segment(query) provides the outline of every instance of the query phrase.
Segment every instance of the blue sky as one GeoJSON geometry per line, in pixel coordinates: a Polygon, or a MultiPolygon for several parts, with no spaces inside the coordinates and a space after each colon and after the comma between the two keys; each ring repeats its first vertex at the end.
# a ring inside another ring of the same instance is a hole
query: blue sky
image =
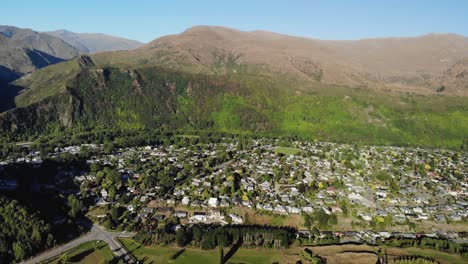
{"type": "Polygon", "coordinates": [[[433,33],[455,33],[468,36],[468,0],[334,0],[325,1],[307,0],[233,0],[229,1],[217,0],[167,0],[163,1],[151,0],[4,0],[1,5],[0,24],[31,28],[40,31],[63,29],[78,32],[98,32],[135,39],[143,42],[147,42],[164,35],[179,33],[188,28],[197,25],[214,25],[231,27],[246,30],[262,29],[286,34],[325,39],[354,39],[374,37],[411,36],[433,33]]]}

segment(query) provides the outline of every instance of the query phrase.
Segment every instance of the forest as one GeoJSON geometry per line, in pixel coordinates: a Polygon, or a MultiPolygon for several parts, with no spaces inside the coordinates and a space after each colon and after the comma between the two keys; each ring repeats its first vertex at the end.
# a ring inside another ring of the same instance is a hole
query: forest
{"type": "Polygon", "coordinates": [[[0,263],[10,263],[14,261],[19,261],[35,254],[52,246],[56,243],[54,236],[51,233],[51,226],[44,221],[37,213],[32,212],[21,205],[18,201],[10,199],[0,195],[0,263]]]}

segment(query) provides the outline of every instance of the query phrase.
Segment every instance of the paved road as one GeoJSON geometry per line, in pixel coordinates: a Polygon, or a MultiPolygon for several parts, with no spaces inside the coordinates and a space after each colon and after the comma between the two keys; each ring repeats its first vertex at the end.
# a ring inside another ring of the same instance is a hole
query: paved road
{"type": "Polygon", "coordinates": [[[125,248],[121,246],[119,242],[115,239],[118,237],[133,237],[134,233],[113,232],[105,231],[103,228],[96,225],[93,225],[90,232],[83,236],[71,241],[68,243],[42,253],[28,260],[21,262],[24,264],[32,264],[39,263],[46,260],[62,254],[66,251],[78,246],[86,242],[99,240],[107,243],[115,255],[126,263],[132,264],[136,263],[134,258],[127,252],[125,248]]]}

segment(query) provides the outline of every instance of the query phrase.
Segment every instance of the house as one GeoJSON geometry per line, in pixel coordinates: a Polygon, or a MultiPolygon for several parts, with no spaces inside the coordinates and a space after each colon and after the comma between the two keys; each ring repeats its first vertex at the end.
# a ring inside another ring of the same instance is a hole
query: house
{"type": "Polygon", "coordinates": [[[184,205],[188,205],[190,202],[190,198],[188,196],[184,196],[181,202],[183,206],[184,205]]]}
{"type": "Polygon", "coordinates": [[[296,207],[289,206],[285,207],[287,208],[288,213],[295,214],[299,214],[301,213],[301,209],[296,207]]]}
{"type": "Polygon", "coordinates": [[[204,212],[194,212],[192,216],[190,217],[190,221],[203,222],[205,222],[207,219],[206,213],[204,212]]]}
{"type": "Polygon", "coordinates": [[[456,213],[452,213],[450,216],[450,219],[453,221],[460,221],[462,220],[462,216],[460,214],[456,213]]]}
{"type": "Polygon", "coordinates": [[[168,217],[172,214],[173,210],[173,208],[171,207],[160,207],[156,208],[156,210],[157,214],[164,215],[167,217],[168,217]]]}
{"type": "Polygon", "coordinates": [[[167,217],[165,215],[161,215],[157,214],[158,215],[155,215],[151,218],[158,221],[161,221],[165,219],[167,217]]]}
{"type": "Polygon", "coordinates": [[[173,215],[174,217],[181,218],[186,218],[188,216],[188,212],[184,211],[183,211],[178,210],[174,212],[173,215]]]}
{"type": "Polygon", "coordinates": [[[141,211],[143,212],[139,212],[137,215],[137,217],[141,219],[145,219],[149,217],[148,216],[149,214],[145,212],[141,211]]]}
{"type": "Polygon", "coordinates": [[[221,211],[217,210],[214,210],[210,211],[207,217],[208,219],[215,220],[220,220],[224,219],[224,216],[221,211]]]}
{"type": "Polygon", "coordinates": [[[439,214],[435,216],[435,220],[439,222],[445,222],[446,220],[445,216],[443,214],[439,214]]]}
{"type": "Polygon", "coordinates": [[[362,219],[366,221],[370,221],[372,220],[372,216],[370,214],[362,212],[359,212],[357,215],[361,217],[362,219]]]}
{"type": "Polygon", "coordinates": [[[143,195],[143,197],[142,195],[139,201],[143,203],[147,201],[148,200],[148,196],[147,195],[143,195]]]}
{"type": "Polygon", "coordinates": [[[106,198],[108,197],[108,193],[107,190],[103,189],[99,192],[101,193],[101,197],[106,198]]]}
{"type": "Polygon", "coordinates": [[[276,213],[283,214],[287,214],[287,212],[286,208],[280,205],[279,205],[275,207],[274,210],[276,213]]]}
{"type": "Polygon", "coordinates": [[[243,222],[243,221],[242,217],[236,214],[232,213],[230,213],[229,216],[230,217],[233,224],[242,224],[243,222]]]}
{"type": "Polygon", "coordinates": [[[314,210],[312,206],[303,206],[302,209],[302,211],[309,213],[312,213],[314,210]]]}
{"type": "Polygon", "coordinates": [[[311,233],[309,230],[299,230],[296,235],[297,237],[310,238],[312,234],[311,233]]]}
{"type": "Polygon", "coordinates": [[[153,208],[146,207],[141,210],[141,211],[146,213],[151,214],[154,212],[154,208],[153,208]]]}
{"type": "Polygon", "coordinates": [[[96,205],[99,206],[104,206],[106,205],[110,203],[105,200],[101,198],[98,198],[96,201],[96,205]]]}
{"type": "Polygon", "coordinates": [[[229,207],[230,205],[229,201],[225,199],[222,199],[220,203],[219,204],[220,207],[229,207]]]}
{"type": "Polygon", "coordinates": [[[213,207],[217,207],[218,205],[218,198],[211,197],[213,198],[209,198],[208,203],[209,206],[213,207]]]}

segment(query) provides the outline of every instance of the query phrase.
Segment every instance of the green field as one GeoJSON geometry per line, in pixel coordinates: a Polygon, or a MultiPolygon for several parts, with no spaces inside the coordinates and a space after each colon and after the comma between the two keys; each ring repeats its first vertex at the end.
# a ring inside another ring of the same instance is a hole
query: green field
{"type": "MultiPolygon", "coordinates": [[[[101,242],[91,241],[92,242],[87,242],[81,245],[66,252],[71,264],[72,263],[94,264],[99,263],[110,262],[114,259],[114,255],[109,247],[105,242],[101,242]]],[[[57,264],[61,256],[55,258],[43,263],[50,264],[57,264]]]]}
{"type": "Polygon", "coordinates": [[[299,154],[302,150],[298,149],[299,148],[285,147],[276,147],[275,150],[276,153],[280,153],[286,155],[295,155],[299,154]]]}
{"type": "MultiPolygon", "coordinates": [[[[145,247],[130,239],[119,239],[122,243],[136,258],[144,263],[165,263],[188,264],[198,264],[219,263],[219,253],[217,249],[213,250],[204,250],[192,248],[182,249],[184,248],[153,246],[149,247],[145,247]],[[173,256],[178,255],[177,258],[173,256]]],[[[225,263],[237,263],[268,264],[276,262],[281,263],[282,258],[280,250],[266,249],[247,249],[241,248],[225,263]]],[[[229,251],[227,247],[224,251],[226,255],[229,251]]]]}
{"type": "Polygon", "coordinates": [[[446,253],[439,251],[428,249],[411,248],[407,248],[402,250],[406,252],[413,255],[416,255],[434,259],[438,261],[442,261],[446,263],[460,263],[458,264],[468,263],[468,257],[464,257],[456,254],[452,254],[446,253]]]}

